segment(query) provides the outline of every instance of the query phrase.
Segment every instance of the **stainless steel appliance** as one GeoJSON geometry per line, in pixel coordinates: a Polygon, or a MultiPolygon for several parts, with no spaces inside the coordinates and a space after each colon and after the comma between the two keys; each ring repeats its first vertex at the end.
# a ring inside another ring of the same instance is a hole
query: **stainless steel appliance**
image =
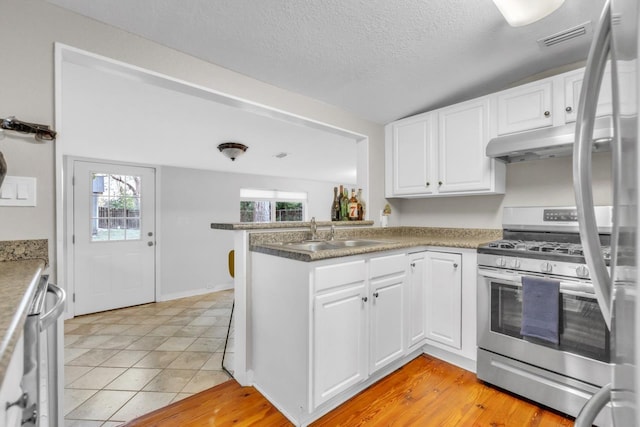
{"type": "MultiPolygon", "coordinates": [[[[603,386],[608,383],[611,376],[609,331],[599,307],[581,246],[576,209],[569,207],[537,208],[505,208],[503,214],[503,240],[489,243],[478,248],[478,349],[477,372],[478,378],[568,414],[576,416],[584,404],[603,386]],[[554,279],[560,282],[559,344],[523,336],[521,332],[523,317],[523,297],[522,278],[527,276],[554,279]]],[[[608,258],[612,207],[598,207],[597,214],[603,257],[608,258]]],[[[599,425],[609,425],[607,412],[603,412],[598,420],[599,425]]]]}
{"type": "Polygon", "coordinates": [[[640,307],[637,303],[638,227],[638,89],[640,81],[637,68],[638,48],[638,2],[634,0],[607,0],[590,49],[578,109],[573,159],[573,176],[581,239],[587,264],[592,273],[593,284],[600,309],[610,330],[613,374],[609,382],[585,406],[576,420],[576,426],[590,426],[602,407],[611,408],[614,425],[618,427],[640,426],[638,386],[640,380],[637,365],[640,354],[637,347],[640,342],[637,325],[640,307]],[[609,267],[602,255],[595,219],[593,195],[591,184],[591,157],[597,101],[607,60],[611,61],[611,77],[614,124],[614,138],[612,142],[613,224],[609,267]],[[620,78],[618,71],[621,65],[634,64],[634,72],[632,81],[620,78]],[[633,94],[634,103],[621,103],[622,94],[633,94]]]}
{"type": "Polygon", "coordinates": [[[65,302],[65,292],[60,288],[48,282],[48,276],[44,275],[41,279],[29,309],[24,328],[24,373],[22,381],[22,387],[24,392],[23,411],[23,426],[52,427],[62,425],[62,415],[60,411],[62,400],[62,382],[60,378],[61,372],[59,368],[62,328],[60,324],[65,302]]]}

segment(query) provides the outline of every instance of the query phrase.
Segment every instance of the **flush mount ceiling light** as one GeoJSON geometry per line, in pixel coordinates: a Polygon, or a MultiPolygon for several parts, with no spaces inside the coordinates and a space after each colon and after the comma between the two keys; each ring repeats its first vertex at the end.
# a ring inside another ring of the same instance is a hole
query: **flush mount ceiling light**
{"type": "Polygon", "coordinates": [[[535,1],[529,0],[493,0],[493,1],[504,17],[510,26],[517,27],[527,25],[539,20],[550,14],[560,7],[564,2],[564,0],[539,0],[535,1]]]}
{"type": "Polygon", "coordinates": [[[246,145],[240,143],[234,142],[228,142],[219,144],[217,148],[223,153],[222,154],[229,158],[233,161],[239,156],[243,154],[248,148],[246,145]]]}

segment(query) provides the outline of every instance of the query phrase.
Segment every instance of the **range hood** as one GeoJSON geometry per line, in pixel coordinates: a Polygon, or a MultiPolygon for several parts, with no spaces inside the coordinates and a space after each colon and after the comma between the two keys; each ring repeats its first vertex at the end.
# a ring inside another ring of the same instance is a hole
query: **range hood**
{"type": "MultiPolygon", "coordinates": [[[[486,149],[486,156],[509,162],[515,162],[536,159],[573,155],[573,146],[575,138],[575,123],[570,123],[565,125],[545,128],[497,137],[490,140],[486,149]]],[[[610,151],[610,145],[614,135],[614,124],[612,115],[596,118],[594,125],[593,140],[593,152],[610,151]]],[[[629,124],[623,119],[621,125],[629,124]]]]}

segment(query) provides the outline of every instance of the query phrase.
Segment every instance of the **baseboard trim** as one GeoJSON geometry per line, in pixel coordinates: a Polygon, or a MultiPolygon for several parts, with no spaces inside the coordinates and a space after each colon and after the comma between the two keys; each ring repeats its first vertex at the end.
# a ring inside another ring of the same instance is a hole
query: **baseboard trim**
{"type": "Polygon", "coordinates": [[[200,295],[208,293],[226,290],[232,289],[234,288],[233,283],[225,283],[223,284],[215,285],[211,287],[205,288],[192,289],[186,291],[169,293],[158,296],[155,301],[159,302],[168,301],[176,299],[194,296],[200,295]]]}

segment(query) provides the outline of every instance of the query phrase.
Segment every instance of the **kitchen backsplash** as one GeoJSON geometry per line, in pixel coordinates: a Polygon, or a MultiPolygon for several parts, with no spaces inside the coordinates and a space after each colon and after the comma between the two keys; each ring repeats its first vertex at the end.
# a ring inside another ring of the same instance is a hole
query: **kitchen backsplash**
{"type": "Polygon", "coordinates": [[[40,259],[44,260],[46,265],[49,266],[48,253],[48,239],[37,239],[33,240],[20,240],[0,241],[0,261],[12,261],[30,259],[40,259]]]}

